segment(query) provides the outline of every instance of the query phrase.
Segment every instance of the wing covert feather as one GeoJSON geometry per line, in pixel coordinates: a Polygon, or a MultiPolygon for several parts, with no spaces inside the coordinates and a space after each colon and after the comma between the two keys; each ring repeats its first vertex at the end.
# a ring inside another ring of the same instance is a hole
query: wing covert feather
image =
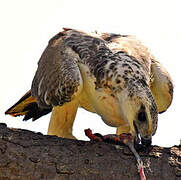
{"type": "Polygon", "coordinates": [[[38,64],[38,68],[36,72],[35,76],[33,80],[31,90],[32,96],[36,97],[39,106],[45,108],[61,105],[72,100],[77,97],[80,93],[82,89],[82,80],[80,72],[77,63],[79,57],[71,48],[64,45],[62,38],[49,42],[49,44],[42,55],[38,64]]]}

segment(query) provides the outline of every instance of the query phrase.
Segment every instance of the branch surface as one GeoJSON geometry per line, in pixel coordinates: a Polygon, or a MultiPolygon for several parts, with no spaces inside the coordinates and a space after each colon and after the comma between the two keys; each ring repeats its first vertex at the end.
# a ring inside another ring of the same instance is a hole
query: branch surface
{"type": "MultiPolygon", "coordinates": [[[[46,136],[39,133],[35,133],[27,130],[7,128],[6,124],[0,124],[0,179],[5,180],[38,180],[43,179],[52,180],[56,179],[65,180],[117,180],[121,179],[128,180],[139,180],[139,176],[137,170],[135,157],[126,146],[117,146],[101,142],[90,142],[66,139],[61,138],[54,136],[46,136]]],[[[177,180],[181,179],[181,146],[174,146],[170,148],[165,148],[156,146],[152,146],[146,152],[139,152],[145,166],[145,174],[148,180],[177,180]]]]}

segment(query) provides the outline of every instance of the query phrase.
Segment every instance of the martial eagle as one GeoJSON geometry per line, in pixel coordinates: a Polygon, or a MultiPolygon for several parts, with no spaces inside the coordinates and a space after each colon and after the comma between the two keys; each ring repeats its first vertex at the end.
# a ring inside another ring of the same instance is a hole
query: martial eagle
{"type": "Polygon", "coordinates": [[[37,70],[32,83],[31,90],[27,93],[14,105],[5,112],[13,116],[25,115],[24,120],[32,119],[35,120],[44,115],[52,111],[52,114],[48,130],[48,135],[56,135],[60,137],[71,138],[75,138],[72,134],[72,128],[76,113],[79,106],[91,112],[98,114],[107,125],[117,128],[117,134],[126,133],[130,133],[136,138],[140,135],[143,143],[150,143],[152,137],[155,133],[157,128],[158,114],[167,110],[171,103],[173,94],[173,86],[171,78],[166,70],[155,58],[141,42],[137,40],[134,36],[105,33],[88,33],[72,29],[63,28],[65,29],[52,38],[42,55],[39,61],[37,70]]]}

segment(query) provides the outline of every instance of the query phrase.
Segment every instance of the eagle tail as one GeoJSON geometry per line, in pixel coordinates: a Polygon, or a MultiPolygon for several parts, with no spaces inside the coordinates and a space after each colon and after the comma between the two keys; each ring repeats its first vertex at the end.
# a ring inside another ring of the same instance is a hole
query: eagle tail
{"type": "Polygon", "coordinates": [[[38,105],[36,99],[37,98],[32,97],[30,89],[21,99],[6,111],[5,114],[8,114],[14,117],[20,116],[24,116],[24,119],[22,120],[26,121],[30,119],[34,120],[33,121],[41,117],[42,116],[47,114],[53,110],[51,109],[41,109],[38,105]]]}

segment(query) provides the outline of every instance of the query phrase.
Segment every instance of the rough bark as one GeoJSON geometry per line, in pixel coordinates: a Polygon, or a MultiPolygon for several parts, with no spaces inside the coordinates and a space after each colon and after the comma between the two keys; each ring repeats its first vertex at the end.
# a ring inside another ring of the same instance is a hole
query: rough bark
{"type": "MultiPolygon", "coordinates": [[[[14,179],[33,180],[48,179],[52,180],[56,179],[65,180],[116,180],[120,179],[123,180],[139,180],[135,158],[126,146],[117,146],[101,142],[90,142],[65,139],[54,136],[46,136],[39,133],[35,133],[27,130],[19,129],[10,129],[4,124],[0,124],[0,180],[16,180],[14,179]]],[[[181,179],[181,146],[174,146],[170,148],[166,148],[155,146],[151,146],[148,151],[139,152],[144,162],[145,168],[145,174],[148,180],[177,180],[181,179]]]]}

